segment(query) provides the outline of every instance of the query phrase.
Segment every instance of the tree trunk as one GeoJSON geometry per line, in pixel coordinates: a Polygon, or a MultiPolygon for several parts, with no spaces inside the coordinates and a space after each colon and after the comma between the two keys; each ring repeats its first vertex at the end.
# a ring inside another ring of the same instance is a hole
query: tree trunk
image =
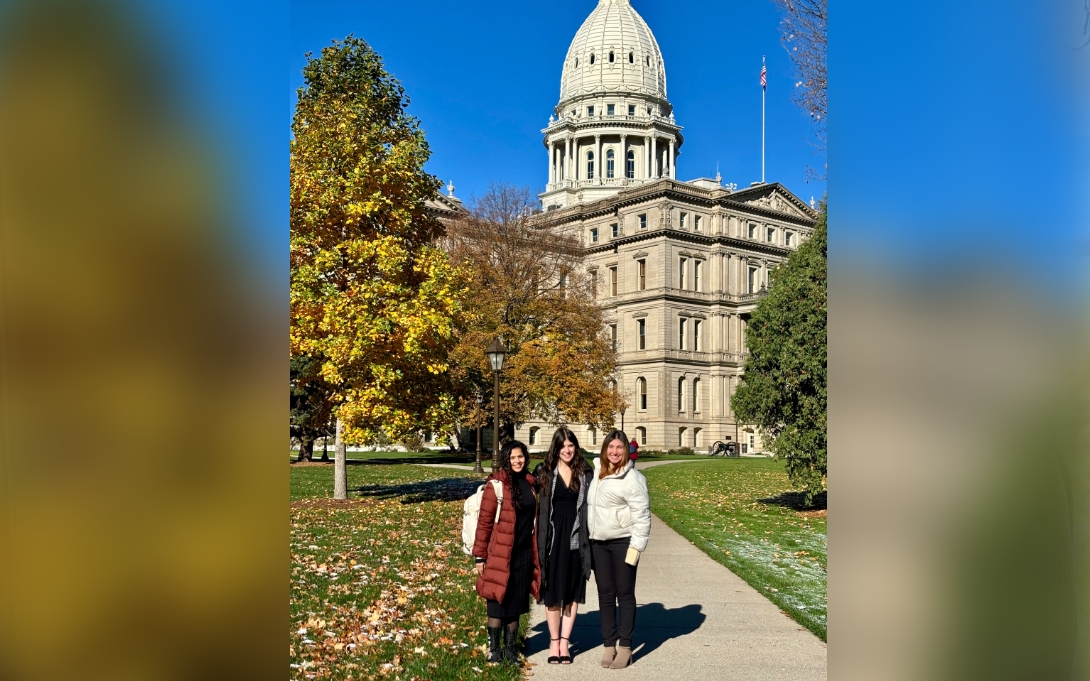
{"type": "Polygon", "coordinates": [[[327,447],[327,438],[323,437],[323,445],[322,456],[320,461],[325,462],[329,462],[329,457],[327,447]]]}
{"type": "Polygon", "coordinates": [[[338,419],[336,425],[335,456],[334,499],[343,500],[347,500],[346,450],[342,437],[342,424],[340,419],[338,419]]]}
{"type": "Polygon", "coordinates": [[[300,447],[297,462],[307,461],[308,462],[312,461],[313,449],[314,441],[300,438],[300,447]]]}

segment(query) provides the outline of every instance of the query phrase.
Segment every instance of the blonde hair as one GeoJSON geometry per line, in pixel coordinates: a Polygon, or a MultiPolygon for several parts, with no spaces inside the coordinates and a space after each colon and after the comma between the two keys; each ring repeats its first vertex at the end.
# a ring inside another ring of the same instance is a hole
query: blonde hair
{"type": "Polygon", "coordinates": [[[600,462],[599,479],[615,474],[621,470],[627,465],[629,458],[629,440],[626,434],[622,431],[618,429],[614,429],[605,436],[602,446],[600,456],[600,462]],[[624,446],[624,455],[620,463],[614,466],[609,460],[607,456],[607,451],[610,444],[616,440],[621,442],[624,446]]]}

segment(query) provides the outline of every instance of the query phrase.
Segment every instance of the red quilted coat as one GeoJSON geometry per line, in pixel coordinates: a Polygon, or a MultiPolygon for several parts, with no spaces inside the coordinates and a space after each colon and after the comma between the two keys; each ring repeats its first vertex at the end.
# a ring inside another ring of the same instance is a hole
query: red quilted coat
{"type": "MultiPolygon", "coordinates": [[[[485,559],[483,572],[478,579],[475,589],[482,598],[499,602],[503,600],[509,579],[515,527],[515,509],[511,500],[510,485],[506,472],[501,470],[489,476],[488,480],[500,480],[504,491],[499,521],[494,523],[497,499],[493,485],[486,483],[483,494],[472,556],[485,559]]],[[[532,538],[533,574],[531,593],[536,600],[540,600],[541,571],[538,555],[536,530],[532,538]]],[[[526,480],[533,486],[535,478],[527,473],[526,480]]]]}

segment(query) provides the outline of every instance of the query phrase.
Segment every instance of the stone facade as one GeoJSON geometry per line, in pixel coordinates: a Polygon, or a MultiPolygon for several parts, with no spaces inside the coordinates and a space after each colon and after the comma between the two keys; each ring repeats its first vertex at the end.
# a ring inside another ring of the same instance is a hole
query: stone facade
{"type": "MultiPolygon", "coordinates": [[[[627,0],[600,0],[570,45],[562,71],[560,100],[543,133],[548,156],[548,182],[542,195],[542,226],[573,237],[584,246],[587,268],[596,281],[596,297],[606,314],[608,334],[618,351],[617,388],[631,405],[622,416],[626,432],[648,448],[665,449],[687,446],[702,451],[717,440],[742,442],[747,452],[763,451],[759,433],[733,419],[730,398],[740,379],[746,352],[746,324],[768,281],[768,274],[810,235],[817,213],[779,183],[756,183],[743,191],[721,184],[721,178],[677,182],[676,161],[683,139],[666,96],[665,64],[652,32],[627,0]]],[[[532,421],[518,428],[515,435],[536,449],[547,447],[553,426],[532,421]]],[[[585,448],[594,450],[603,436],[588,427],[571,424],[585,448]]]]}

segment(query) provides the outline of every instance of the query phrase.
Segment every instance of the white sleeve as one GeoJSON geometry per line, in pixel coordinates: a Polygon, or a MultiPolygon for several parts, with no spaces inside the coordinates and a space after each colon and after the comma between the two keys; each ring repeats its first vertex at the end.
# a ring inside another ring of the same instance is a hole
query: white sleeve
{"type": "Polygon", "coordinates": [[[633,521],[630,546],[641,553],[645,550],[649,537],[651,522],[651,515],[649,505],[649,495],[645,476],[636,471],[632,471],[633,475],[629,476],[632,480],[627,491],[626,497],[633,521]]]}

